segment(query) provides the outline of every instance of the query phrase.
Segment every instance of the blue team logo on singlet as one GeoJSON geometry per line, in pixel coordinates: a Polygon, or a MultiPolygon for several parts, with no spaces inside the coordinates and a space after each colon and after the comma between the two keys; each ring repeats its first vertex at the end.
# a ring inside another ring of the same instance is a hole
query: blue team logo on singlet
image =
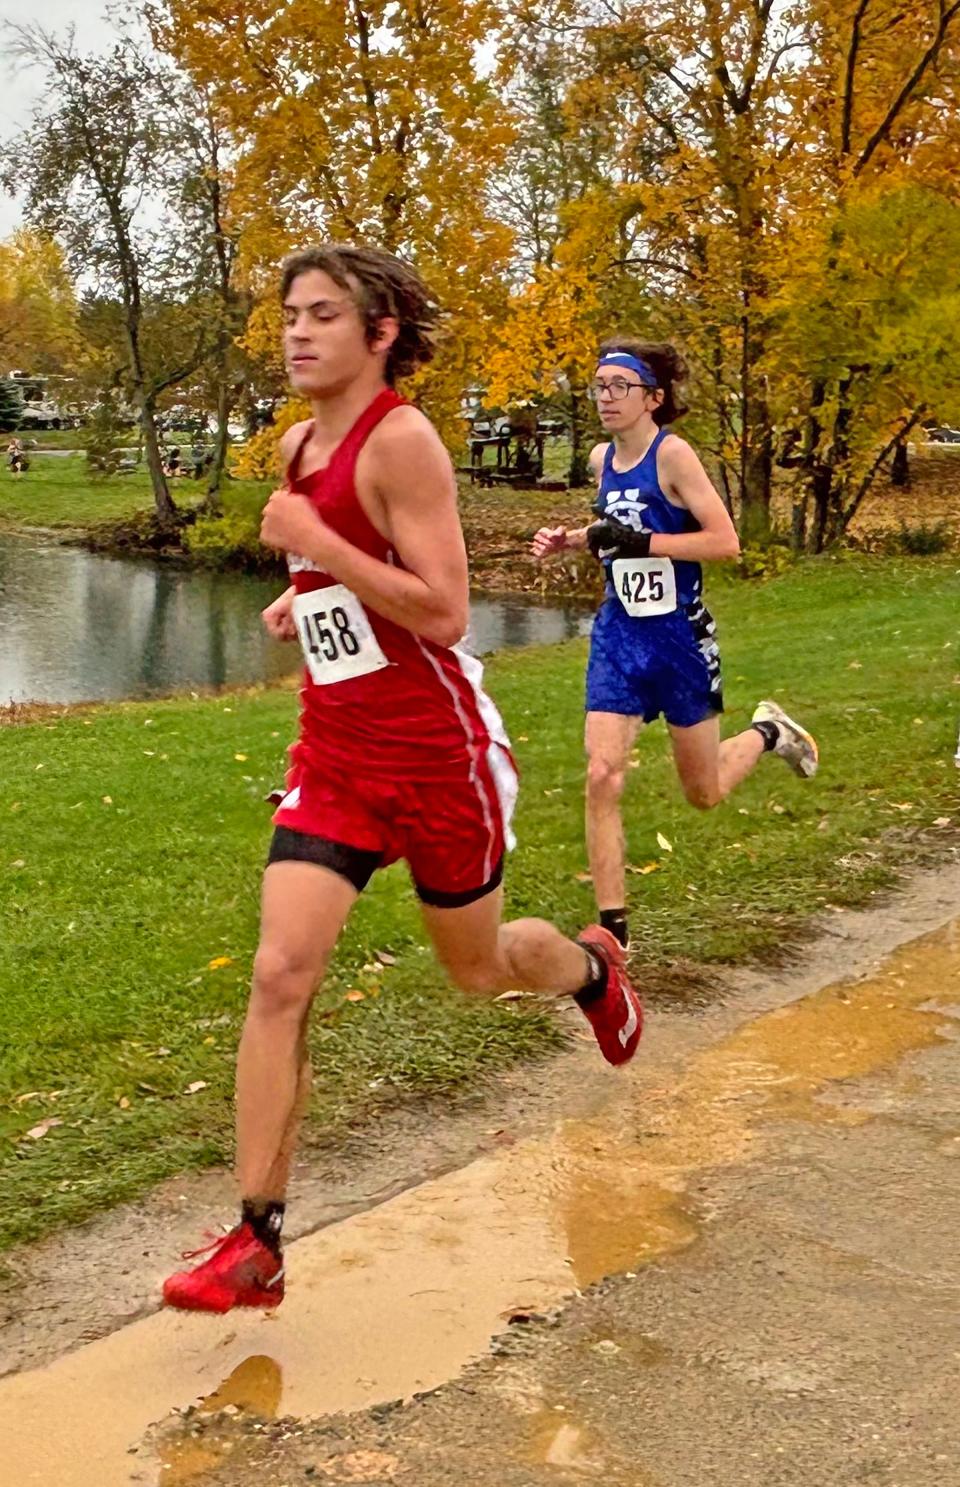
{"type": "Polygon", "coordinates": [[[647,529],[642,515],[648,508],[649,502],[641,500],[642,491],[638,488],[614,489],[603,491],[604,514],[613,517],[624,525],[638,532],[647,529]]]}

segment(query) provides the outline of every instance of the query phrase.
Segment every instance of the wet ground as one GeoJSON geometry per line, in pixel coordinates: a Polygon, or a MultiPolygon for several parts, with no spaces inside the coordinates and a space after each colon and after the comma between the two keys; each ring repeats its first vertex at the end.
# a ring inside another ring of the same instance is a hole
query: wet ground
{"type": "MultiPolygon", "coordinates": [[[[837,916],[825,945],[792,973],[735,977],[725,1007],[655,1018],[645,1056],[623,1075],[600,1068],[586,1045],[546,1079],[540,1121],[530,1106],[488,1136],[481,1156],[304,1237],[289,1248],[289,1296],[280,1312],[213,1319],[155,1312],[46,1364],[0,1381],[0,1420],[10,1481],[76,1487],[122,1484],[284,1484],[306,1480],[504,1487],[600,1479],[642,1487],[881,1483],[893,1487],[960,1484],[955,1422],[960,1374],[960,1041],[960,868],[921,882],[892,912],[837,916]]],[[[129,1242],[115,1251],[116,1268],[137,1271],[129,1242]]]]}

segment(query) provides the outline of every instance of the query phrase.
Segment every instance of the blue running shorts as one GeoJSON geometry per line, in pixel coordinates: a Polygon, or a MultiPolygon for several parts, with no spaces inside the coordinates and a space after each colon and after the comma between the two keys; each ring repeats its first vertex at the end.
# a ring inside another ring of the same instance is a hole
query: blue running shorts
{"type": "Polygon", "coordinates": [[[715,622],[700,600],[666,615],[641,618],[630,617],[616,597],[607,596],[593,625],[586,683],[586,711],[607,712],[641,718],[647,724],[662,714],[668,724],[688,728],[723,710],[722,681],[715,622]]]}

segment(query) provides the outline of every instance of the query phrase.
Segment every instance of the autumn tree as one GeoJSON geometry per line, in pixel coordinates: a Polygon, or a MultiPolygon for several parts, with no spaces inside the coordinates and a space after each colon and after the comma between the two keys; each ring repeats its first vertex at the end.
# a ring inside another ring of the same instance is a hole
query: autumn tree
{"type": "Polygon", "coordinates": [[[517,284],[480,368],[488,405],[508,408],[526,404],[562,415],[570,432],[571,454],[568,479],[571,484],[583,483],[595,419],[587,397],[599,340],[615,326],[636,317],[641,296],[622,268],[634,249],[638,182],[652,164],[641,151],[629,159],[622,150],[622,135],[635,129],[628,101],[604,99],[601,107],[591,86],[597,62],[580,36],[574,37],[538,17],[521,16],[501,51],[499,80],[517,121],[517,143],[489,187],[489,199],[514,232],[517,284]]]}
{"type": "Polygon", "coordinates": [[[782,464],[800,477],[793,508],[797,543],[818,551],[844,536],[878,474],[926,417],[960,407],[960,291],[955,270],[960,257],[960,205],[917,185],[896,192],[860,193],[821,233],[804,260],[794,260],[794,274],[773,345],[778,369],[779,420],[784,434],[782,464]]]}
{"type": "Polygon", "coordinates": [[[240,277],[238,253],[240,226],[233,209],[233,149],[223,110],[211,90],[165,70],[157,75],[168,107],[171,130],[176,143],[167,173],[167,196],[181,230],[180,253],[192,256],[192,262],[182,262],[178,281],[192,284],[191,311],[203,329],[203,351],[195,373],[206,395],[204,412],[211,403],[215,410],[216,436],[207,482],[207,510],[218,510],[230,438],[229,421],[243,390],[247,367],[240,345],[250,311],[250,296],[240,277]]]}
{"type": "Polygon", "coordinates": [[[8,370],[13,366],[40,374],[63,373],[71,370],[78,354],[77,303],[73,283],[62,251],[52,238],[22,227],[0,244],[0,367],[8,370]]]}
{"type": "Polygon", "coordinates": [[[833,287],[832,316],[837,331],[809,340],[810,359],[799,449],[804,488],[797,527],[815,551],[844,533],[882,464],[926,413],[942,404],[955,384],[956,268],[959,252],[957,166],[960,153],[960,2],[920,0],[902,7],[887,0],[862,0],[842,5],[818,2],[811,5],[818,43],[804,74],[817,105],[810,113],[818,169],[816,187],[830,211],[818,211],[808,190],[795,201],[789,241],[801,245],[800,270],[833,287]]]}
{"type": "MultiPolygon", "coordinates": [[[[855,355],[842,367],[831,357],[830,311],[841,276],[868,271],[866,264],[838,249],[859,208],[915,184],[949,199],[957,181],[956,50],[957,4],[923,0],[905,7],[888,0],[809,0],[784,8],[765,0],[664,1],[654,11],[614,0],[553,0],[516,8],[518,22],[569,40],[575,58],[559,113],[581,138],[591,139],[599,114],[616,149],[607,174],[616,185],[642,160],[630,202],[632,247],[618,262],[598,257],[592,270],[609,291],[619,271],[636,279],[646,331],[679,338],[695,364],[694,409],[699,432],[712,450],[747,537],[767,531],[775,469],[800,469],[816,517],[810,534],[814,546],[843,529],[851,497],[887,443],[913,417],[913,404],[889,424],[889,394],[898,381],[897,361],[855,355]],[[787,330],[819,274],[815,298],[823,309],[823,339],[806,337],[805,391],[796,375],[800,347],[787,330]],[[874,449],[866,468],[852,459],[851,428],[857,422],[856,449],[874,449]]],[[[904,328],[887,294],[865,290],[858,326],[874,350],[904,328]]],[[[938,365],[939,344],[927,339],[925,360],[938,365]]],[[[604,240],[604,219],[597,216],[597,243],[604,240]]],[[[612,203],[592,198],[605,216],[612,203]]]]}
{"type": "Polygon", "coordinates": [[[447,332],[441,354],[410,388],[450,432],[457,430],[461,393],[472,381],[491,321],[502,303],[511,235],[483,206],[486,183],[512,137],[512,126],[489,81],[479,77],[475,53],[501,17],[490,0],[288,0],[216,8],[194,0],[158,0],[147,8],[155,40],[222,109],[239,148],[236,172],[237,214],[242,223],[241,254],[265,312],[254,315],[245,343],[250,353],[269,357],[279,318],[268,308],[275,291],[277,263],[286,251],[318,237],[372,242],[414,260],[447,312],[447,332]]]}
{"type": "Polygon", "coordinates": [[[47,90],[29,125],[3,152],[3,177],[9,188],[24,184],[27,220],[62,243],[69,264],[101,298],[119,307],[123,362],[110,373],[136,407],[159,523],[168,527],[178,519],[164,472],[157,425],[158,403],[164,392],[184,381],[212,356],[226,368],[241,303],[232,286],[233,254],[222,194],[222,133],[215,113],[159,60],[132,31],[122,30],[107,55],[85,55],[78,50],[71,33],[63,40],[37,26],[12,28],[14,54],[43,71],[47,90]]]}

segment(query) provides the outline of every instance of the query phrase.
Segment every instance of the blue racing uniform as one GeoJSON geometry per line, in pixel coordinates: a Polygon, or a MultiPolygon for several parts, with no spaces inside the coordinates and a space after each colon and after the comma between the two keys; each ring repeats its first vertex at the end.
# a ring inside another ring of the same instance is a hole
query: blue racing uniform
{"type": "MultiPolygon", "coordinates": [[[[586,685],[586,710],[620,714],[652,721],[662,713],[669,725],[690,727],[723,710],[722,685],[715,621],[702,603],[702,572],[700,563],[649,557],[605,561],[606,595],[593,627],[586,685]]],[[[672,504],[661,489],[657,473],[657,451],[670,430],[661,429],[641,461],[624,473],[613,468],[614,446],[611,442],[605,456],[596,510],[601,517],[609,515],[634,530],[670,534],[701,530],[690,511],[672,504]]]]}

